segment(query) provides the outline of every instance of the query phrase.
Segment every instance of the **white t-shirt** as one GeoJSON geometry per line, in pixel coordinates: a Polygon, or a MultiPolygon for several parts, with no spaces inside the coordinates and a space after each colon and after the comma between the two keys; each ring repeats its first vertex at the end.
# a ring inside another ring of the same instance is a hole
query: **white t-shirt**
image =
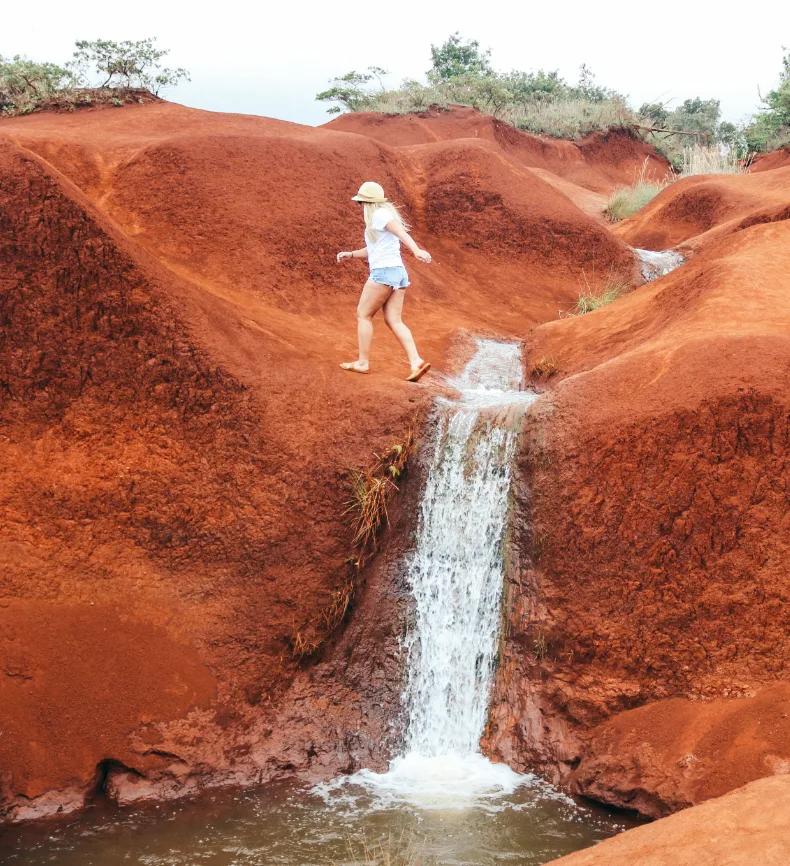
{"type": "Polygon", "coordinates": [[[403,267],[400,249],[400,241],[397,236],[384,228],[395,217],[389,208],[381,207],[374,212],[371,222],[371,226],[376,236],[376,242],[372,244],[365,231],[365,242],[368,252],[369,269],[389,267],[403,267]]]}

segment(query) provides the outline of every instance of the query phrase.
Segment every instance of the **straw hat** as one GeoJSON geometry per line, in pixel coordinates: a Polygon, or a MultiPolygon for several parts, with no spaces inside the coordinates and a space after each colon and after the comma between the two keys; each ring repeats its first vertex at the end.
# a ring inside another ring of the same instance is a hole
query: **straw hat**
{"type": "Polygon", "coordinates": [[[356,196],[352,197],[352,200],[360,202],[377,203],[383,203],[387,201],[382,186],[375,182],[368,181],[362,184],[356,196]]]}

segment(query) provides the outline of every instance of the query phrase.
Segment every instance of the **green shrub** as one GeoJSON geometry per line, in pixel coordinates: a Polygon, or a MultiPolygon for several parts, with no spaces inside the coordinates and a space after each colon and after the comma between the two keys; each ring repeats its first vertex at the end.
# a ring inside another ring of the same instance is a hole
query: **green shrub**
{"type": "Polygon", "coordinates": [[[177,85],[182,80],[190,80],[188,71],[182,68],[174,69],[162,67],[161,61],[170,51],[166,49],[159,49],[154,46],[155,38],[149,38],[134,42],[129,40],[117,42],[107,40],[77,41],[74,55],[69,67],[83,85],[91,85],[93,73],[99,77],[99,88],[144,88],[157,95],[165,88],[177,85]]]}
{"type": "Polygon", "coordinates": [[[610,197],[604,210],[606,217],[613,222],[618,222],[630,216],[645,206],[657,196],[665,186],[657,183],[648,183],[637,181],[633,186],[617,189],[610,197]]]}
{"type": "Polygon", "coordinates": [[[55,93],[72,87],[75,82],[73,74],[68,70],[51,63],[38,63],[20,55],[6,60],[0,55],[0,112],[7,114],[24,114],[34,110],[55,93]]]}

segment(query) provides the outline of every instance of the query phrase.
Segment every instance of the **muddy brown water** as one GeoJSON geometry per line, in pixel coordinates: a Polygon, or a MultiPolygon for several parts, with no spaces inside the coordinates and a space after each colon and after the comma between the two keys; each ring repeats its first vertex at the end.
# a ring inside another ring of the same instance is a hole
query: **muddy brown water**
{"type": "Polygon", "coordinates": [[[309,789],[283,785],[260,790],[210,792],[196,799],[124,809],[101,805],[75,816],[16,826],[0,831],[0,863],[10,866],[130,866],[196,866],[359,866],[366,863],[364,849],[384,845],[396,853],[391,866],[409,863],[403,852],[410,847],[421,854],[423,866],[487,866],[491,864],[541,864],[593,844],[624,829],[629,821],[592,806],[577,803],[543,786],[522,788],[496,803],[451,809],[433,809],[392,803],[382,806],[362,791],[327,801],[309,789]]]}

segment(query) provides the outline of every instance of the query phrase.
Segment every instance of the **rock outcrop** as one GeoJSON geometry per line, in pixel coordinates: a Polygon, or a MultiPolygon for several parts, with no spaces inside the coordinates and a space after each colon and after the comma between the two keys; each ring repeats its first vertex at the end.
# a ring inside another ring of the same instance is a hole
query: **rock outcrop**
{"type": "Polygon", "coordinates": [[[784,866],[790,846],[790,778],[771,778],[754,782],[722,797],[643,827],[635,828],[586,850],[552,861],[552,866],[707,866],[784,866]]]}

